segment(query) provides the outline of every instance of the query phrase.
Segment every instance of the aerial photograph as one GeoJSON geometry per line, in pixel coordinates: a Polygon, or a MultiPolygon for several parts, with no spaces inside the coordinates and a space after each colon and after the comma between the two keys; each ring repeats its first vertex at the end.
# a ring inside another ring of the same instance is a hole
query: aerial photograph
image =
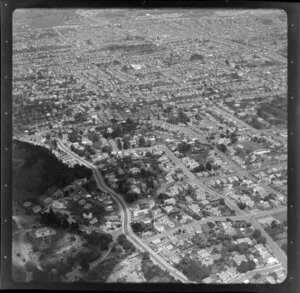
{"type": "Polygon", "coordinates": [[[12,85],[13,125],[12,163],[13,167],[12,208],[12,277],[15,282],[72,283],[117,283],[274,284],[284,282],[287,274],[287,15],[282,9],[182,9],[177,8],[143,9],[53,9],[16,9],[13,14],[13,81],[12,85]]]}

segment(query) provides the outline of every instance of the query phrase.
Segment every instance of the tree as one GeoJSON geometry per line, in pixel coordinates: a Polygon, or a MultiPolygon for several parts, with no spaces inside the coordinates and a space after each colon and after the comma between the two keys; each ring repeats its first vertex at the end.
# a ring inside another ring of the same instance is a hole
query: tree
{"type": "Polygon", "coordinates": [[[123,129],[122,129],[121,125],[116,125],[114,128],[113,132],[111,134],[112,138],[121,137],[123,133],[123,129]]]}
{"type": "Polygon", "coordinates": [[[79,227],[79,224],[76,222],[72,222],[70,225],[70,230],[73,231],[78,231],[79,227]]]}
{"type": "Polygon", "coordinates": [[[205,167],[201,164],[200,165],[194,168],[193,171],[196,172],[201,172],[205,171],[205,167]]]}
{"type": "Polygon", "coordinates": [[[190,118],[185,114],[183,110],[180,110],[178,114],[178,121],[181,123],[185,124],[190,121],[190,118]]]}
{"type": "Polygon", "coordinates": [[[215,224],[212,222],[207,222],[207,224],[211,229],[215,227],[215,224]]]}
{"type": "Polygon", "coordinates": [[[128,139],[129,138],[125,138],[123,142],[123,149],[125,150],[130,148],[130,143],[128,139]]]}
{"type": "Polygon", "coordinates": [[[228,251],[228,252],[232,252],[237,250],[237,245],[233,244],[235,243],[230,243],[230,245],[229,243],[227,247],[228,251]]]}
{"type": "Polygon", "coordinates": [[[273,272],[269,273],[269,276],[273,277],[276,281],[278,280],[278,276],[276,272],[273,272]]]}
{"type": "Polygon", "coordinates": [[[240,202],[239,202],[237,204],[240,209],[243,210],[248,206],[244,203],[240,202]]]}
{"type": "Polygon", "coordinates": [[[274,219],[271,223],[271,227],[272,229],[276,229],[278,226],[277,220],[276,222],[274,219]]]}
{"type": "Polygon", "coordinates": [[[68,229],[70,224],[69,223],[66,218],[63,218],[61,221],[61,225],[64,229],[68,229]]]}
{"type": "Polygon", "coordinates": [[[256,263],[252,260],[251,260],[248,262],[249,266],[249,270],[254,270],[256,267],[256,263]]]}
{"type": "Polygon", "coordinates": [[[112,242],[112,235],[108,233],[98,233],[94,231],[93,231],[89,234],[84,233],[83,236],[87,241],[89,243],[92,245],[100,245],[101,250],[107,250],[108,248],[108,244],[112,242]]]}
{"type": "Polygon", "coordinates": [[[238,142],[238,138],[234,136],[235,137],[231,137],[230,139],[232,144],[234,144],[238,142]]]}
{"type": "Polygon", "coordinates": [[[117,140],[117,145],[120,151],[121,149],[122,151],[122,144],[120,139],[117,140]]]}
{"type": "Polygon", "coordinates": [[[123,242],[127,240],[127,238],[125,234],[120,234],[118,238],[117,237],[117,242],[122,245],[123,242]]]}
{"type": "Polygon", "coordinates": [[[73,129],[72,133],[71,133],[68,135],[70,142],[74,143],[78,141],[78,132],[74,130],[73,129]]]}
{"type": "Polygon", "coordinates": [[[261,278],[262,277],[261,273],[257,273],[252,277],[256,280],[257,280],[261,278]]]}
{"type": "Polygon", "coordinates": [[[255,239],[257,239],[262,235],[260,230],[259,229],[255,229],[252,234],[252,237],[255,239]]]}
{"type": "Polygon", "coordinates": [[[124,249],[124,250],[128,251],[129,249],[132,253],[133,252],[136,250],[134,246],[127,238],[125,234],[121,234],[118,238],[117,241],[124,249]]]}
{"type": "Polygon", "coordinates": [[[259,244],[266,244],[267,240],[266,242],[266,237],[264,236],[262,236],[258,238],[257,241],[259,244]]]}
{"type": "Polygon", "coordinates": [[[110,145],[107,145],[103,146],[101,150],[103,150],[101,151],[109,154],[110,154],[112,150],[112,147],[110,145]]]}
{"type": "Polygon", "coordinates": [[[80,261],[81,268],[83,272],[88,272],[89,270],[89,262],[84,258],[83,257],[80,261]]]}
{"type": "Polygon", "coordinates": [[[137,194],[131,192],[127,192],[124,197],[125,201],[129,203],[131,203],[135,201],[138,197],[137,194]]]}
{"type": "Polygon", "coordinates": [[[150,255],[148,251],[144,252],[142,254],[142,260],[150,260],[150,255]]]}
{"type": "Polygon", "coordinates": [[[189,151],[191,150],[191,145],[184,141],[180,142],[177,146],[178,151],[184,154],[185,154],[189,151]]]}
{"type": "Polygon", "coordinates": [[[41,213],[40,218],[40,223],[43,224],[47,225],[51,227],[59,227],[61,224],[61,222],[57,217],[53,211],[51,207],[50,206],[49,212],[45,212],[41,213]]]}
{"type": "Polygon", "coordinates": [[[114,245],[111,250],[114,254],[115,253],[117,252],[117,247],[118,246],[114,245]]]}
{"type": "Polygon", "coordinates": [[[219,250],[215,247],[214,247],[211,253],[214,254],[218,254],[219,252],[219,250]]]}
{"type": "Polygon", "coordinates": [[[151,177],[147,180],[146,185],[146,187],[149,188],[153,189],[154,187],[155,189],[154,182],[154,181],[152,177],[151,177]]]}
{"type": "Polygon", "coordinates": [[[206,168],[209,172],[210,171],[212,170],[212,166],[210,162],[207,162],[206,164],[206,168]]]}
{"type": "Polygon", "coordinates": [[[77,113],[74,115],[75,121],[76,122],[84,122],[86,120],[87,116],[87,114],[85,113],[79,112],[81,113],[77,113]]]}
{"type": "Polygon", "coordinates": [[[200,119],[201,121],[201,118],[199,114],[197,114],[199,113],[195,114],[195,119],[199,121],[200,119]]]}
{"type": "Polygon", "coordinates": [[[238,267],[237,270],[241,273],[247,273],[245,272],[249,271],[249,263],[245,261],[242,261],[238,267]]]}
{"type": "Polygon", "coordinates": [[[195,53],[191,55],[190,60],[190,61],[199,60],[203,60],[204,58],[205,57],[201,54],[200,54],[195,53]]]}
{"type": "Polygon", "coordinates": [[[162,200],[168,199],[171,197],[165,193],[161,193],[158,195],[158,199],[164,201],[162,200]]]}
{"type": "Polygon", "coordinates": [[[55,149],[57,149],[57,142],[58,141],[54,140],[52,142],[52,147],[55,149]]]}
{"type": "Polygon", "coordinates": [[[253,127],[257,129],[261,129],[262,126],[260,122],[259,122],[257,117],[255,115],[253,118],[252,116],[252,119],[251,123],[253,127]]]}
{"type": "Polygon", "coordinates": [[[245,254],[248,250],[248,244],[244,242],[245,243],[241,243],[237,245],[236,250],[241,254],[245,254]]]}
{"type": "Polygon", "coordinates": [[[130,242],[131,245],[130,250],[133,254],[136,250],[136,247],[131,243],[130,242]]]}
{"type": "Polygon", "coordinates": [[[131,224],[132,228],[134,233],[140,233],[144,231],[144,226],[142,222],[135,222],[131,224]]]}
{"type": "Polygon", "coordinates": [[[128,117],[126,121],[126,124],[131,124],[129,125],[134,124],[134,121],[130,118],[128,117]]]}
{"type": "Polygon", "coordinates": [[[146,141],[144,137],[142,135],[139,139],[139,146],[141,147],[145,147],[146,145],[146,141]]]}
{"type": "Polygon", "coordinates": [[[100,139],[99,140],[98,134],[97,136],[96,134],[92,136],[92,141],[93,143],[97,143],[100,139]]]}
{"type": "Polygon", "coordinates": [[[219,144],[218,147],[218,149],[224,153],[226,153],[227,149],[226,145],[222,144],[219,144]]]}
{"type": "Polygon", "coordinates": [[[190,280],[198,282],[202,280],[204,278],[210,275],[210,269],[206,266],[202,265],[199,263],[187,257],[185,257],[179,262],[178,266],[183,272],[190,280]]]}
{"type": "Polygon", "coordinates": [[[84,154],[84,155],[87,159],[91,159],[91,153],[90,152],[86,150],[84,154]]]}

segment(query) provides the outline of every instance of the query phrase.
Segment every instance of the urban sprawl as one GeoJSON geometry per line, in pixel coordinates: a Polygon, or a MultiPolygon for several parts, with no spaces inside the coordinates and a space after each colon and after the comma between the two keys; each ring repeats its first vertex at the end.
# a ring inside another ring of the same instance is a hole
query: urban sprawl
{"type": "Polygon", "coordinates": [[[24,281],[95,282],[167,282],[200,283],[280,283],[285,280],[287,272],[287,40],[285,12],[275,10],[199,10],[154,9],[150,10],[110,9],[104,10],[21,10],[14,13],[13,38],[13,129],[14,146],[13,169],[21,179],[14,181],[13,275],[15,279],[24,281]],[[44,154],[74,174],[64,181],[56,176],[52,186],[40,187],[39,193],[22,187],[32,182],[23,173],[42,174],[45,183],[52,164],[42,167],[41,159],[33,160],[34,154],[44,154]],[[34,148],[31,156],[22,154],[22,148],[34,148]]]}

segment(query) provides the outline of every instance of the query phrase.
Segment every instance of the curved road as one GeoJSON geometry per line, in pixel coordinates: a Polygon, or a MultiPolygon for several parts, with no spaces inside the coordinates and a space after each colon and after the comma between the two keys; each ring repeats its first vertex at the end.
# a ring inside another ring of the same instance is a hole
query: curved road
{"type": "MultiPolygon", "coordinates": [[[[128,208],[122,196],[113,190],[106,186],[105,182],[96,166],[80,157],[74,153],[70,150],[57,138],[58,147],[72,156],[84,165],[92,169],[98,186],[101,190],[110,194],[114,198],[118,205],[121,213],[122,221],[122,231],[135,246],[142,251],[147,251],[150,255],[152,260],[166,270],[175,278],[185,283],[190,282],[184,275],[173,267],[168,263],[161,257],[155,253],[155,252],[133,233],[130,225],[131,221],[131,213],[128,208]]],[[[285,253],[279,248],[277,244],[273,242],[271,238],[259,224],[255,219],[255,215],[249,215],[242,211],[241,211],[239,216],[249,217],[248,221],[249,220],[255,228],[258,228],[267,239],[267,243],[275,255],[280,261],[285,268],[287,264],[287,259],[285,253]]],[[[171,153],[167,147],[163,147],[169,157],[170,155],[173,160],[176,158],[175,162],[181,165],[179,160],[171,153]]],[[[237,211],[240,210],[230,200],[229,203],[233,204],[232,209],[237,211]]],[[[204,189],[208,190],[211,194],[217,194],[213,191],[206,188],[204,189]]],[[[228,198],[226,202],[228,204],[228,198]]]]}
{"type": "Polygon", "coordinates": [[[74,153],[66,146],[63,143],[60,139],[56,139],[58,147],[65,152],[69,154],[82,164],[89,168],[93,170],[94,176],[98,186],[101,190],[110,194],[114,199],[118,205],[121,213],[122,221],[122,230],[128,238],[139,250],[149,252],[151,259],[161,267],[165,270],[169,272],[174,278],[179,280],[184,283],[193,283],[187,279],[184,275],[173,267],[168,263],[161,257],[156,254],[153,250],[141,241],[133,232],[130,225],[131,219],[131,213],[127,207],[123,197],[110,188],[106,186],[104,180],[97,167],[91,163],[80,157],[74,153]]]}

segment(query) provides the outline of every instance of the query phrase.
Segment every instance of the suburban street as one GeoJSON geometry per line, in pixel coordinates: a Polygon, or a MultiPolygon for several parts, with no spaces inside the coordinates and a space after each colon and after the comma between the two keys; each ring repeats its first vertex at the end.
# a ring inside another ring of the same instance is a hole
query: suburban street
{"type": "Polygon", "coordinates": [[[76,158],[79,162],[87,167],[92,169],[98,186],[102,191],[107,192],[111,195],[118,205],[121,213],[122,223],[122,228],[123,232],[128,238],[139,250],[149,252],[151,259],[165,270],[166,270],[175,278],[183,282],[190,282],[184,275],[173,267],[162,258],[155,253],[152,249],[142,242],[133,232],[130,225],[131,221],[131,213],[126,204],[122,196],[118,194],[114,191],[108,187],[107,187],[101,174],[96,166],[85,160],[80,157],[74,153],[65,146],[60,139],[57,139],[58,147],[65,152],[66,152],[76,158]]]}
{"type": "MultiPolygon", "coordinates": [[[[134,234],[130,226],[131,220],[131,213],[121,195],[117,193],[106,185],[102,176],[97,167],[74,153],[66,147],[60,139],[56,139],[58,143],[58,147],[65,152],[69,154],[82,164],[93,170],[94,176],[98,186],[102,191],[107,192],[112,196],[118,205],[121,213],[122,225],[122,231],[137,248],[142,251],[148,251],[153,261],[159,265],[165,270],[169,271],[175,278],[180,280],[183,282],[189,282],[189,280],[180,272],[173,267],[161,257],[155,253],[152,249],[134,234]]],[[[237,205],[233,201],[222,195],[210,189],[206,186],[191,172],[183,164],[165,145],[160,145],[160,148],[163,149],[169,158],[176,166],[180,167],[193,183],[197,184],[210,194],[223,197],[227,205],[236,212],[237,216],[233,217],[219,217],[206,219],[202,221],[202,223],[214,220],[239,219],[249,220],[253,226],[261,231],[262,235],[266,237],[268,245],[273,253],[277,257],[285,268],[287,263],[287,258],[285,254],[281,249],[264,230],[262,226],[258,223],[256,219],[259,213],[254,216],[247,213],[239,209],[237,205]]],[[[163,236],[161,235],[156,235],[155,237],[149,238],[145,241],[148,243],[153,239],[163,236]]],[[[169,231],[164,235],[169,235],[175,231],[173,230],[169,231]]],[[[196,225],[195,221],[194,223],[188,224],[187,227],[196,225]]],[[[272,211],[268,211],[263,213],[267,215],[272,211]]]]}
{"type": "Polygon", "coordinates": [[[272,168],[286,167],[288,165],[284,162],[281,163],[267,164],[260,167],[261,168],[256,168],[250,169],[246,171],[240,171],[225,175],[220,175],[208,177],[201,178],[200,180],[204,183],[208,182],[213,179],[214,180],[220,179],[223,178],[225,179],[229,177],[237,176],[241,178],[242,178],[247,175],[248,171],[251,175],[252,174],[258,173],[267,169],[272,168]]]}
{"type": "Polygon", "coordinates": [[[236,214],[241,215],[246,215],[246,213],[240,209],[239,208],[230,198],[226,197],[222,194],[220,194],[210,189],[205,185],[189,170],[187,168],[165,145],[162,145],[163,149],[169,158],[176,166],[180,167],[183,171],[188,177],[192,183],[196,184],[200,187],[201,187],[203,191],[205,191],[210,194],[215,196],[224,198],[225,202],[228,206],[230,208],[236,212],[236,214]]]}
{"type": "Polygon", "coordinates": [[[5,144],[7,152],[12,145],[12,186],[6,185],[12,190],[13,238],[12,277],[19,282],[64,282],[171,283],[175,280],[179,283],[281,283],[287,268],[288,224],[287,218],[288,196],[288,102],[287,98],[289,65],[287,29],[289,21],[285,9],[250,7],[198,9],[180,9],[176,6],[167,8],[133,7],[129,9],[85,7],[60,8],[16,9],[13,20],[13,39],[12,140],[5,144]]]}
{"type": "Polygon", "coordinates": [[[169,8],[133,7],[124,10],[116,7],[70,7],[64,10],[57,7],[31,9],[27,4],[14,12],[12,36],[14,41],[12,77],[13,84],[12,93],[12,140],[5,143],[7,152],[12,147],[12,178],[7,181],[7,191],[12,190],[12,250],[12,269],[2,271],[17,282],[60,283],[82,282],[131,283],[217,283],[280,283],[286,274],[288,239],[288,176],[289,104],[287,99],[289,64],[287,29],[290,19],[283,8],[236,7],[200,9],[180,8],[177,4],[169,8]]]}
{"type": "Polygon", "coordinates": [[[240,220],[245,220],[250,221],[253,217],[255,218],[259,218],[272,215],[274,213],[282,212],[286,210],[285,206],[284,208],[274,209],[276,210],[262,211],[258,212],[254,215],[247,214],[247,215],[228,216],[224,217],[225,216],[215,217],[209,217],[196,221],[194,221],[190,223],[184,224],[178,227],[170,229],[171,230],[161,232],[160,234],[148,237],[144,240],[148,243],[149,243],[155,239],[164,237],[172,234],[178,231],[178,229],[182,229],[180,230],[186,229],[192,227],[196,227],[200,225],[208,222],[221,221],[226,221],[229,219],[233,221],[240,220]]]}
{"type": "Polygon", "coordinates": [[[253,270],[254,271],[248,271],[248,272],[244,274],[240,274],[233,277],[226,281],[226,283],[241,283],[246,280],[248,280],[254,276],[258,273],[263,274],[267,274],[276,271],[278,268],[279,270],[281,266],[280,264],[276,264],[271,266],[270,266],[253,270]]]}

